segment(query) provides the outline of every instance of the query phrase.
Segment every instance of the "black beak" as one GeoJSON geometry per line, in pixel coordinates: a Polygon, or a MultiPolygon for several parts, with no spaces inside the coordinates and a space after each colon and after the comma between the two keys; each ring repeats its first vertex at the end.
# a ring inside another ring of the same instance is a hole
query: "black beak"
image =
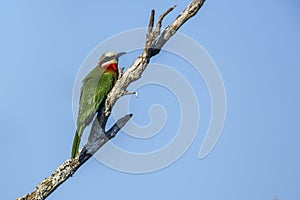
{"type": "Polygon", "coordinates": [[[115,57],[117,59],[121,56],[127,53],[128,52],[120,52],[116,54],[115,57]]]}

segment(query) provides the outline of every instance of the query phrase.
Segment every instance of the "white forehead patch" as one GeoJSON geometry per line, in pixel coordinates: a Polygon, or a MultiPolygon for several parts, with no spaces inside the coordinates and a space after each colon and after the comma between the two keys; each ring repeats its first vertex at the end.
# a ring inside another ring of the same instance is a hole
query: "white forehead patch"
{"type": "Polygon", "coordinates": [[[109,57],[117,55],[115,54],[117,53],[110,51],[106,52],[104,55],[106,56],[104,57],[109,57]]]}

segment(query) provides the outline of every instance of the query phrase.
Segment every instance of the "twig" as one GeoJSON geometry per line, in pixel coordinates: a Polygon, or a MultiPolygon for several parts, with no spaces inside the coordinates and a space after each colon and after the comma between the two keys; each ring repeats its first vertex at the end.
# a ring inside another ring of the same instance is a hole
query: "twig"
{"type": "Polygon", "coordinates": [[[162,23],[162,21],[166,15],[170,13],[176,6],[175,4],[174,6],[169,8],[169,9],[159,16],[159,19],[158,17],[156,28],[154,32],[154,36],[155,38],[159,36],[160,34],[162,23]]]}
{"type": "Polygon", "coordinates": [[[164,45],[186,21],[195,15],[202,6],[205,0],[193,0],[183,12],[168,26],[161,32],[162,22],[165,16],[173,10],[175,6],[171,7],[162,14],[159,17],[154,31],[153,32],[155,12],[156,11],[152,10],[149,22],[148,31],[143,52],[128,69],[125,73],[122,74],[109,94],[106,99],[105,105],[102,110],[98,112],[96,119],[93,122],[91,131],[87,142],[74,159],[69,159],[59,166],[52,175],[40,182],[33,192],[17,199],[22,200],[43,200],[48,196],[58,187],[76,172],[79,167],[81,166],[109,140],[114,137],[123,126],[129,121],[132,116],[131,114],[127,115],[120,119],[107,131],[105,131],[106,123],[114,104],[120,97],[131,93],[126,90],[128,85],[141,77],[141,75],[147,66],[151,58],[159,53],[161,49],[164,45]]]}

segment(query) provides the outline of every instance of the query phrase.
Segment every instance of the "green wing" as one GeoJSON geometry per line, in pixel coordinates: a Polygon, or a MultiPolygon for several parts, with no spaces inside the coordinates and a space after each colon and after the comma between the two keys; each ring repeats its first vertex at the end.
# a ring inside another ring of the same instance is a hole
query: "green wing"
{"type": "Polygon", "coordinates": [[[96,67],[96,68],[91,71],[86,77],[83,81],[83,84],[81,88],[80,104],[78,117],[77,122],[77,127],[79,127],[84,124],[85,126],[89,125],[92,120],[93,119],[95,114],[98,110],[100,105],[103,101],[111,89],[112,89],[114,81],[114,77],[112,74],[108,73],[104,73],[104,72],[103,68],[96,67]]]}
{"type": "Polygon", "coordinates": [[[113,74],[108,72],[104,73],[104,69],[102,68],[96,67],[87,75],[83,81],[83,84],[81,88],[81,92],[79,106],[79,112],[77,120],[77,127],[76,132],[74,138],[72,150],[72,157],[74,158],[77,154],[80,142],[81,137],[85,128],[90,124],[105,98],[112,88],[115,80],[113,74]]]}

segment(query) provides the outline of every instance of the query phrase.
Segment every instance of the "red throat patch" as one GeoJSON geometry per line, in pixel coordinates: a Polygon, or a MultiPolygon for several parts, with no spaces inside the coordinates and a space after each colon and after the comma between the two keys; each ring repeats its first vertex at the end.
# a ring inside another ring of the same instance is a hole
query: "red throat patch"
{"type": "Polygon", "coordinates": [[[118,67],[116,63],[111,63],[105,66],[104,67],[106,71],[110,71],[117,72],[118,71],[118,67]]]}
{"type": "Polygon", "coordinates": [[[118,67],[117,63],[111,63],[109,64],[108,64],[102,67],[106,68],[105,69],[105,72],[107,72],[113,75],[116,82],[118,78],[118,67]]]}

